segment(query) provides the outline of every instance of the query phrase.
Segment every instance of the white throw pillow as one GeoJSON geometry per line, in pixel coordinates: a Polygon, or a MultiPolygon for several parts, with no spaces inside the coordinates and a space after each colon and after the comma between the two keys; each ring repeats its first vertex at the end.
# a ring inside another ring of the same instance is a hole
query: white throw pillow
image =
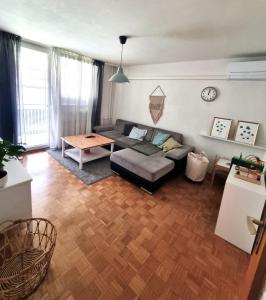
{"type": "Polygon", "coordinates": [[[143,139],[147,133],[147,130],[143,129],[140,129],[136,127],[133,127],[129,135],[129,138],[136,139],[142,141],[143,141],[143,139]]]}

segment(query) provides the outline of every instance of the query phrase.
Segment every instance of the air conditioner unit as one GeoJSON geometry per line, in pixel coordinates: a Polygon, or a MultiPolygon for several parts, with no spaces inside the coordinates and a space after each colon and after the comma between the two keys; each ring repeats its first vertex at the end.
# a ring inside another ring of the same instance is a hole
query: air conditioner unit
{"type": "Polygon", "coordinates": [[[228,67],[229,75],[229,79],[234,80],[266,80],[266,61],[249,61],[247,62],[237,62],[229,63],[228,67]]]}

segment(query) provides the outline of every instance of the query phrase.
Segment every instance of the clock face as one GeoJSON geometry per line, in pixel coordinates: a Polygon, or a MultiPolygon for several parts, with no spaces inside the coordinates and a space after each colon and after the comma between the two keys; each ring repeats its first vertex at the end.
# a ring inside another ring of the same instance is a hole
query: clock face
{"type": "Polygon", "coordinates": [[[207,87],[203,89],[201,93],[201,98],[205,101],[210,102],[215,100],[217,96],[217,92],[216,88],[212,87],[207,87]]]}

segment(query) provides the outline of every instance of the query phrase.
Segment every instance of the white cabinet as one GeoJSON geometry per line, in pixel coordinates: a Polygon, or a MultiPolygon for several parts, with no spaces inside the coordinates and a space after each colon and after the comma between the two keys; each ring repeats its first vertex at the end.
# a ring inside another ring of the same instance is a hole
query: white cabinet
{"type": "Polygon", "coordinates": [[[8,173],[8,181],[5,187],[0,188],[0,222],[8,220],[12,220],[24,218],[31,218],[32,216],[31,184],[32,180],[26,169],[22,165],[18,160],[14,159],[6,163],[4,168],[8,173]]]}
{"type": "Polygon", "coordinates": [[[234,177],[235,171],[235,166],[232,167],[226,182],[216,226],[215,233],[216,234],[239,248],[249,253],[251,253],[255,238],[255,235],[250,235],[247,227],[247,215],[257,219],[261,219],[262,212],[265,204],[266,194],[264,176],[262,177],[260,186],[234,177]]]}

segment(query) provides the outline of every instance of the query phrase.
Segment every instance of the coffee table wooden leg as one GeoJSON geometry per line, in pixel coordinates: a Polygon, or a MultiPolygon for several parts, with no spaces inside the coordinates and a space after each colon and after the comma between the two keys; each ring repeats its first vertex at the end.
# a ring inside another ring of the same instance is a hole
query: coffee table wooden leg
{"type": "Polygon", "coordinates": [[[83,167],[83,160],[82,162],[83,154],[83,150],[80,149],[79,162],[79,169],[82,169],[83,167]]]}
{"type": "Polygon", "coordinates": [[[114,150],[114,143],[111,143],[111,154],[114,150]]]}
{"type": "Polygon", "coordinates": [[[66,156],[64,155],[65,149],[65,143],[63,139],[62,140],[62,157],[66,156]]]}

